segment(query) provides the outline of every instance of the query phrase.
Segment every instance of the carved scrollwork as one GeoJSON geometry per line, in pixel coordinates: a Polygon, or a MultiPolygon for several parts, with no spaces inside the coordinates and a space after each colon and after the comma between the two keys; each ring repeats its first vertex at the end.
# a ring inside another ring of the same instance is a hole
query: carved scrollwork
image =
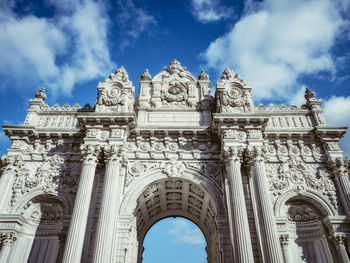
{"type": "Polygon", "coordinates": [[[23,167],[24,163],[21,156],[19,155],[3,155],[1,158],[1,170],[6,171],[20,171],[23,167]]]}
{"type": "Polygon", "coordinates": [[[268,165],[267,173],[269,180],[270,190],[272,194],[273,203],[282,193],[291,189],[298,193],[302,193],[307,189],[311,189],[317,192],[329,200],[332,205],[337,209],[337,205],[336,190],[334,184],[326,170],[321,168],[315,171],[306,165],[294,158],[290,158],[287,162],[284,162],[276,166],[273,164],[268,165]]]}
{"type": "Polygon", "coordinates": [[[169,162],[170,163],[167,163],[163,169],[163,172],[169,177],[177,177],[181,176],[184,172],[185,169],[183,164],[176,158],[171,158],[169,162]]]}

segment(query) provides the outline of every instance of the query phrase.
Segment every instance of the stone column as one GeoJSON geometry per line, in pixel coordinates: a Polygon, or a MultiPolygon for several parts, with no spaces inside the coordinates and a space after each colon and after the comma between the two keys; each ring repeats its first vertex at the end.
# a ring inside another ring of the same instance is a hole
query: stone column
{"type": "Polygon", "coordinates": [[[116,229],[114,229],[115,222],[118,220],[119,204],[121,193],[121,189],[122,187],[120,177],[120,168],[124,156],[120,149],[115,146],[106,149],[105,153],[106,159],[106,169],[105,173],[103,194],[101,202],[101,206],[97,228],[95,246],[93,258],[93,262],[99,263],[102,262],[107,263],[112,261],[112,251],[113,239],[116,229]]]}
{"type": "Polygon", "coordinates": [[[2,249],[1,247],[0,256],[0,263],[4,263],[8,262],[8,257],[10,253],[12,245],[17,238],[14,232],[10,232],[6,233],[3,233],[1,237],[2,249]]]}
{"type": "Polygon", "coordinates": [[[230,151],[224,153],[226,164],[227,177],[229,184],[229,197],[230,202],[229,207],[231,204],[231,211],[232,213],[230,222],[232,222],[233,235],[234,239],[232,242],[234,242],[235,254],[235,262],[254,262],[254,260],[251,242],[248,220],[242,181],[241,168],[241,160],[242,152],[235,148],[230,148],[230,151]]]}
{"type": "Polygon", "coordinates": [[[97,146],[88,145],[84,145],[82,148],[83,163],[77,192],[69,229],[68,234],[66,240],[65,249],[62,261],[64,263],[80,263],[81,259],[88,216],[94,180],[95,172],[99,150],[97,146]]]}
{"type": "Polygon", "coordinates": [[[2,164],[5,165],[4,171],[3,172],[0,177],[0,214],[2,213],[6,213],[6,204],[11,196],[12,196],[12,190],[13,184],[16,178],[16,171],[22,167],[23,163],[20,155],[4,155],[1,159],[2,164]]]}
{"type": "Polygon", "coordinates": [[[350,262],[345,246],[346,242],[346,238],[345,235],[337,234],[336,234],[330,238],[335,247],[337,251],[339,259],[339,262],[344,263],[348,263],[350,262]]]}
{"type": "Polygon", "coordinates": [[[287,234],[282,234],[284,235],[280,235],[280,241],[282,249],[283,256],[284,260],[285,263],[293,263],[293,261],[291,257],[289,243],[289,235],[287,234]]]}
{"type": "Polygon", "coordinates": [[[58,236],[58,241],[59,247],[57,256],[56,263],[61,263],[62,261],[63,254],[64,250],[64,246],[66,238],[66,234],[64,233],[60,233],[58,236]]]}
{"type": "Polygon", "coordinates": [[[260,227],[261,233],[262,247],[264,251],[265,261],[271,263],[276,263],[283,262],[281,248],[280,246],[276,229],[276,225],[272,203],[267,181],[268,180],[266,175],[265,168],[265,152],[262,148],[255,147],[255,149],[247,152],[247,156],[252,166],[253,172],[253,179],[255,187],[256,195],[256,199],[259,216],[259,220],[261,223],[260,227]]]}
{"type": "Polygon", "coordinates": [[[349,219],[350,219],[350,184],[348,172],[347,167],[349,164],[345,162],[343,158],[338,158],[334,161],[330,161],[329,163],[329,167],[332,171],[334,176],[336,187],[337,187],[340,194],[340,198],[342,202],[343,206],[344,209],[349,219]]]}

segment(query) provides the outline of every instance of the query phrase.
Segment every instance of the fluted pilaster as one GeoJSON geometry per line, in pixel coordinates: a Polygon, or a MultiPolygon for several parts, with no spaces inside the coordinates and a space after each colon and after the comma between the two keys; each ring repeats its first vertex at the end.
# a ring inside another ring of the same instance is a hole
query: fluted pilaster
{"type": "Polygon", "coordinates": [[[330,238],[335,247],[337,251],[339,259],[339,262],[344,263],[348,263],[350,262],[346,249],[345,245],[346,243],[346,239],[345,235],[337,234],[336,234],[330,238]]]}
{"type": "Polygon", "coordinates": [[[336,186],[338,189],[340,196],[341,201],[343,205],[345,211],[348,217],[350,218],[350,184],[348,172],[348,162],[344,161],[345,160],[341,158],[337,158],[335,161],[331,161],[328,163],[329,167],[332,171],[334,176],[336,186]]]}
{"type": "Polygon", "coordinates": [[[89,146],[84,145],[82,149],[83,161],[81,174],[78,188],[69,230],[66,241],[64,253],[62,263],[80,263],[81,259],[88,216],[93,184],[94,182],[95,171],[97,162],[97,157],[100,149],[96,146],[88,145],[89,146]]]}
{"type": "Polygon", "coordinates": [[[0,252],[0,263],[4,263],[8,262],[8,257],[10,253],[12,245],[16,240],[16,234],[13,232],[9,232],[7,233],[3,233],[1,236],[1,242],[2,246],[0,252]]]}
{"type": "Polygon", "coordinates": [[[280,236],[280,241],[282,249],[283,256],[284,260],[285,263],[293,263],[293,261],[291,257],[290,251],[289,240],[289,236],[288,234],[284,234],[280,236]]]}
{"type": "Polygon", "coordinates": [[[6,212],[6,203],[9,199],[10,196],[12,196],[12,187],[16,177],[16,172],[20,169],[23,164],[21,157],[16,155],[4,155],[1,159],[2,164],[5,166],[3,172],[0,177],[0,214],[6,212]]]}
{"type": "Polygon", "coordinates": [[[231,148],[229,151],[225,152],[224,156],[226,162],[227,178],[229,182],[230,196],[230,202],[232,215],[230,215],[232,224],[233,235],[234,239],[235,257],[236,262],[254,262],[254,260],[251,242],[247,213],[244,194],[243,190],[243,186],[241,172],[241,157],[242,153],[239,149],[231,148]]]}
{"type": "Polygon", "coordinates": [[[93,262],[101,262],[105,263],[112,262],[112,252],[113,236],[116,230],[114,228],[114,224],[118,219],[118,207],[121,194],[121,176],[119,176],[119,172],[121,164],[123,161],[123,152],[115,146],[113,146],[105,150],[106,162],[106,168],[102,200],[97,229],[95,247],[93,258],[93,262]]]}
{"type": "Polygon", "coordinates": [[[264,149],[256,147],[254,150],[247,152],[247,156],[251,166],[253,170],[253,178],[255,186],[256,192],[257,201],[257,205],[259,213],[259,219],[261,223],[260,230],[261,228],[261,238],[263,245],[264,250],[265,262],[276,263],[283,262],[282,256],[281,247],[279,243],[273,209],[269,190],[267,180],[265,169],[265,153],[264,149]]]}

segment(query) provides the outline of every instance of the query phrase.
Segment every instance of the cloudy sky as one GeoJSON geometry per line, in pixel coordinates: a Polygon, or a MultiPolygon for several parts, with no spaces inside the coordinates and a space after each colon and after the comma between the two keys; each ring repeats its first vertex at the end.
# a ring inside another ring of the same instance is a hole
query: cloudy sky
{"type": "MultiPolygon", "coordinates": [[[[202,68],[209,73],[213,88],[225,67],[230,67],[253,86],[254,104],[293,104],[300,105],[304,103],[303,93],[306,87],[313,89],[322,100],[328,124],[343,126],[350,125],[350,62],[350,0],[245,0],[241,1],[215,0],[58,0],[0,0],[0,124],[22,124],[25,119],[28,99],[33,98],[36,91],[43,87],[47,89],[48,97],[46,101],[49,105],[66,103],[82,105],[95,103],[97,84],[122,65],[126,68],[133,83],[137,88],[140,75],[147,67],[153,77],[175,58],[197,76],[202,68]]],[[[10,142],[0,130],[0,154],[5,154],[10,142]]],[[[350,155],[350,134],[342,140],[341,145],[346,155],[350,155]]]]}

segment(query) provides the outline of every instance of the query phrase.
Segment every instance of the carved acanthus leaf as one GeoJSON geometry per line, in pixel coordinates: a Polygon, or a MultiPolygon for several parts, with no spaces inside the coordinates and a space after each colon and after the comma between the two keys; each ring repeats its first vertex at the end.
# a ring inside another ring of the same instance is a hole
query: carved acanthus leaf
{"type": "Polygon", "coordinates": [[[82,160],[84,163],[88,163],[95,164],[97,163],[97,158],[100,152],[100,146],[98,145],[82,145],[80,148],[81,152],[82,160]]]}

